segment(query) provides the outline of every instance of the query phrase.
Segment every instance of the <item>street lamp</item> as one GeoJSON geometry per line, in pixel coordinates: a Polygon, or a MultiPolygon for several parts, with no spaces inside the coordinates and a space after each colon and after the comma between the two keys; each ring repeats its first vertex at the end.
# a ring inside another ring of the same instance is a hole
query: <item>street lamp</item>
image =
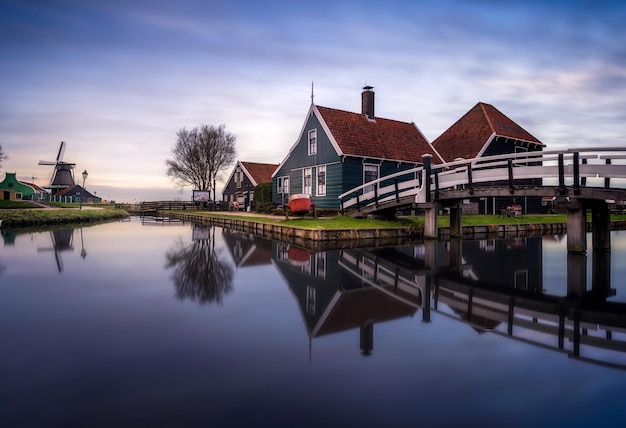
{"type": "Polygon", "coordinates": [[[82,174],[83,179],[83,183],[82,188],[80,202],[79,210],[82,210],[82,205],[85,189],[84,184],[85,186],[85,181],[87,178],[88,174],[86,170],[84,170],[82,174]]]}

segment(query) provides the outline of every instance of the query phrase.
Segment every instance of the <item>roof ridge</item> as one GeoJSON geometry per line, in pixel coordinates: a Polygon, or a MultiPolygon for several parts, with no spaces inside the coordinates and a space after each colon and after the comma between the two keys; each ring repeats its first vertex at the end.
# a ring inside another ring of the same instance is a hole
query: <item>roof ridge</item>
{"type": "Polygon", "coordinates": [[[320,108],[350,114],[361,117],[364,116],[373,123],[378,120],[382,120],[410,125],[414,125],[416,126],[415,122],[411,121],[409,122],[396,119],[387,118],[378,116],[376,116],[372,119],[367,116],[366,114],[354,112],[346,110],[316,105],[318,109],[320,108]]]}
{"type": "Polygon", "coordinates": [[[485,106],[489,104],[487,104],[482,102],[477,103],[480,105],[482,111],[484,116],[488,123],[489,127],[494,134],[496,131],[491,118],[486,109],[485,106]]]}

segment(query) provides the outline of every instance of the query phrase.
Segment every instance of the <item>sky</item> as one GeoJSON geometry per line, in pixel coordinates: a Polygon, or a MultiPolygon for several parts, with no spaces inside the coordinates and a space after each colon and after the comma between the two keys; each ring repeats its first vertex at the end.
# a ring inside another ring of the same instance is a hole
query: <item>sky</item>
{"type": "Polygon", "coordinates": [[[547,150],[581,147],[626,147],[626,1],[531,0],[331,1],[234,0],[230,1],[194,0],[0,0],[0,144],[9,158],[1,162],[0,176],[14,171],[19,179],[46,186],[52,176],[52,167],[38,165],[39,160],[55,160],[61,140],[67,144],[63,161],[76,163],[75,175],[81,185],[80,172],[88,170],[85,188],[103,199],[126,202],[191,198],[191,188],[178,189],[167,176],[165,161],[170,158],[178,130],[203,125],[223,126],[236,137],[237,160],[280,164],[299,136],[314,93],[314,104],[360,113],[362,86],[374,86],[377,117],[413,122],[431,142],[480,101],[493,105],[544,143],[547,150]]]}

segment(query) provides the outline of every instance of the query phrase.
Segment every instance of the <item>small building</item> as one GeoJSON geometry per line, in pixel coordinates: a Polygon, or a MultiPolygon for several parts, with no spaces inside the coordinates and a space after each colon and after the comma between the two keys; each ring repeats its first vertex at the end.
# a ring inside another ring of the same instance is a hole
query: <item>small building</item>
{"type": "Polygon", "coordinates": [[[51,196],[50,200],[57,202],[78,203],[78,202],[85,203],[99,203],[101,198],[98,198],[79,185],[72,185],[55,193],[51,196]]]}
{"type": "Polygon", "coordinates": [[[238,161],[226,183],[222,191],[222,200],[229,203],[229,207],[235,207],[240,210],[248,211],[254,198],[254,189],[257,185],[265,183],[271,183],[272,179],[272,174],[279,165],[273,164],[261,163],[238,161]]]}
{"type": "Polygon", "coordinates": [[[316,105],[312,102],[297,140],[272,176],[272,192],[273,202],[277,205],[285,204],[291,194],[308,194],[317,208],[332,210],[340,210],[339,195],[351,189],[389,174],[417,167],[422,164],[422,156],[427,153],[433,156],[432,164],[441,163],[442,158],[414,123],[402,122],[375,116],[373,87],[365,86],[361,95],[361,114],[316,105]]]}
{"type": "Polygon", "coordinates": [[[0,192],[3,200],[30,200],[36,192],[32,185],[21,182],[16,178],[16,173],[10,173],[6,172],[4,180],[0,184],[0,192]]]}
{"type": "MultiPolygon", "coordinates": [[[[479,102],[442,134],[432,142],[433,146],[446,162],[452,162],[459,159],[471,159],[488,156],[536,151],[543,151],[544,144],[523,128],[490,104],[479,102]]],[[[524,212],[542,212],[542,203],[540,197],[491,197],[473,200],[470,207],[464,208],[479,213],[496,214],[514,205],[521,205],[524,212]]],[[[518,180],[515,184],[524,185],[542,184],[534,180],[518,180]]],[[[490,185],[504,185],[504,183],[494,182],[490,185]]]]}

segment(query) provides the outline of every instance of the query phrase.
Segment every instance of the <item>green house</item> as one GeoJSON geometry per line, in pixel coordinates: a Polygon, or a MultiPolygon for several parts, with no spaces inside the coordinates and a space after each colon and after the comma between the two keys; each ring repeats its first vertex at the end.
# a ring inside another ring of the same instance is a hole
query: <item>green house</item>
{"type": "Polygon", "coordinates": [[[291,194],[309,194],[311,200],[319,209],[340,210],[339,195],[353,188],[392,173],[410,169],[422,165],[422,155],[429,154],[433,156],[433,164],[442,162],[441,157],[414,123],[410,123],[376,117],[374,113],[374,93],[371,86],[363,87],[361,103],[362,110],[360,114],[311,104],[298,139],[272,176],[272,197],[275,204],[280,205],[286,202],[291,194]]]}
{"type": "Polygon", "coordinates": [[[36,192],[35,188],[30,185],[18,181],[16,177],[16,173],[6,173],[5,178],[0,184],[0,192],[3,200],[13,200],[32,199],[36,192]],[[12,197],[13,192],[15,196],[12,197]]]}

